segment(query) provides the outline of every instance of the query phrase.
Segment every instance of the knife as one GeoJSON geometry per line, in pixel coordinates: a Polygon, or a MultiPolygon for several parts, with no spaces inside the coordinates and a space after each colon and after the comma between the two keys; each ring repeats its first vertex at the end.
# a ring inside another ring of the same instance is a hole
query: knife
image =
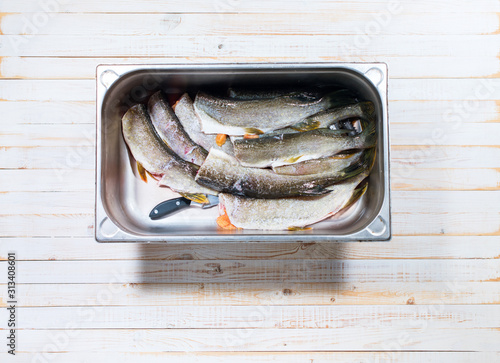
{"type": "Polygon", "coordinates": [[[157,220],[162,218],[173,214],[192,206],[200,207],[203,209],[211,208],[219,204],[219,198],[214,195],[207,195],[208,203],[198,203],[184,197],[175,198],[164,201],[155,206],[150,213],[149,216],[152,220],[157,220]]]}

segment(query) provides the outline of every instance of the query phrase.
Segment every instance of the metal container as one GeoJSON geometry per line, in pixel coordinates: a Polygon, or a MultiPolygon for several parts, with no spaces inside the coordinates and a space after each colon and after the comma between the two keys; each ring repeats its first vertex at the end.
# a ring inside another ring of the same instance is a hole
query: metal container
{"type": "Polygon", "coordinates": [[[146,242],[271,241],[281,242],[298,241],[332,241],[387,240],[391,239],[389,164],[389,139],[387,101],[387,65],[382,63],[285,63],[281,64],[267,64],[145,65],[101,65],[97,67],[97,136],[96,169],[96,220],[95,237],[100,242],[146,242]],[[154,182],[144,183],[137,174],[136,168],[123,139],[121,129],[121,117],[128,108],[138,103],[144,103],[152,93],[161,89],[174,98],[186,91],[193,95],[200,89],[221,90],[230,87],[261,87],[277,88],[297,86],[301,87],[336,84],[355,90],[360,96],[373,102],[376,106],[378,139],[375,165],[370,175],[368,190],[358,202],[342,214],[314,225],[311,230],[295,231],[219,230],[215,221],[218,214],[217,208],[207,209],[190,208],[161,220],[153,221],[148,217],[150,211],[158,202],[178,196],[167,188],[160,188],[154,182]]]}

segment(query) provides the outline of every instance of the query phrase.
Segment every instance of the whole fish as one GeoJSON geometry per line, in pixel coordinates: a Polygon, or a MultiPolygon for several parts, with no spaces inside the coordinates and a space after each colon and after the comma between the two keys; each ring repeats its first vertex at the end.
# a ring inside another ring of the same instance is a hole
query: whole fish
{"type": "Polygon", "coordinates": [[[320,97],[312,97],[299,94],[281,96],[272,98],[243,100],[227,98],[220,98],[200,92],[196,96],[194,107],[202,122],[202,131],[211,134],[246,135],[244,134],[260,134],[293,125],[307,117],[329,108],[334,101],[331,94],[320,97]]]}
{"type": "Polygon", "coordinates": [[[342,121],[354,118],[374,120],[375,116],[375,109],[374,104],[370,101],[364,101],[366,102],[361,102],[329,109],[315,114],[296,124],[291,126],[294,130],[301,131],[306,131],[321,128],[327,128],[332,125],[336,125],[336,128],[342,128],[339,124],[342,121]]]}
{"type": "Polygon", "coordinates": [[[210,150],[212,147],[221,149],[225,152],[232,155],[233,151],[232,143],[229,140],[221,146],[217,145],[216,139],[216,135],[206,134],[201,131],[201,121],[194,109],[193,102],[188,94],[184,93],[174,106],[174,111],[178,119],[191,139],[206,150],[210,150]]]}
{"type": "Polygon", "coordinates": [[[288,133],[278,135],[274,134],[270,136],[263,135],[257,138],[249,139],[237,139],[233,141],[235,156],[243,166],[263,168],[268,166],[275,167],[283,165],[292,164],[303,161],[322,158],[330,156],[346,150],[372,148],[376,143],[377,138],[376,131],[376,123],[373,121],[361,120],[362,126],[362,132],[355,135],[346,135],[347,130],[341,130],[319,129],[297,133],[288,133]]]}
{"type": "Polygon", "coordinates": [[[369,150],[355,163],[340,171],[318,175],[287,175],[277,174],[268,169],[250,168],[241,166],[235,158],[216,149],[211,149],[207,158],[200,168],[195,179],[198,183],[220,192],[255,198],[277,198],[293,196],[303,196],[320,195],[328,193],[327,187],[357,175],[371,168],[374,158],[374,149],[369,150]]]}
{"type": "MultiPolygon", "coordinates": [[[[374,106],[372,102],[370,101],[356,103],[352,102],[350,104],[348,100],[353,101],[353,99],[346,99],[343,105],[320,112],[314,115],[308,117],[302,121],[291,126],[263,134],[263,136],[274,136],[287,133],[294,133],[308,131],[321,128],[329,128],[333,130],[347,130],[352,131],[352,135],[356,134],[359,130],[354,126],[355,120],[363,118],[369,120],[375,120],[374,106]]],[[[238,136],[233,136],[232,140],[239,138],[238,136]]]]}
{"type": "Polygon", "coordinates": [[[314,197],[297,197],[274,199],[259,199],[249,198],[223,193],[219,194],[220,207],[227,215],[231,224],[238,228],[272,230],[281,230],[302,228],[330,217],[342,209],[351,205],[363,195],[367,188],[366,178],[369,173],[365,171],[357,176],[328,188],[330,193],[314,197]]]}
{"type": "Polygon", "coordinates": [[[356,151],[358,152],[347,154],[337,154],[333,156],[319,159],[308,160],[294,164],[278,166],[273,168],[274,172],[278,174],[291,175],[309,175],[313,174],[316,175],[326,173],[333,173],[338,172],[359,161],[364,151],[356,151]]]}
{"type": "Polygon", "coordinates": [[[167,147],[157,134],[154,128],[145,106],[139,104],[130,108],[122,118],[123,135],[130,151],[139,165],[140,165],[155,177],[160,179],[159,184],[167,186],[176,192],[187,193],[200,193],[213,194],[216,192],[196,183],[194,178],[198,170],[197,166],[183,160],[167,147]]]}
{"type": "Polygon", "coordinates": [[[161,90],[150,97],[148,104],[148,110],[154,126],[157,132],[165,143],[182,159],[193,163],[200,166],[207,156],[207,151],[192,140],[182,125],[166,99],[161,90]]]}

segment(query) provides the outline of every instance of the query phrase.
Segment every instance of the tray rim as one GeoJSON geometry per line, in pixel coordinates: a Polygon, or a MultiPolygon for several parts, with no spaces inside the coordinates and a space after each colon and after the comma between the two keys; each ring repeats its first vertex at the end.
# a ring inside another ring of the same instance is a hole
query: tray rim
{"type": "Polygon", "coordinates": [[[390,172],[390,149],[388,107],[388,67],[386,63],[380,62],[284,62],[262,63],[199,63],[135,64],[99,64],[96,68],[96,160],[95,180],[96,184],[95,203],[95,221],[94,236],[97,242],[105,243],[160,242],[193,243],[220,242],[331,242],[388,241],[392,238],[390,172]],[[345,69],[356,72],[368,80],[376,88],[381,99],[383,132],[382,136],[384,152],[384,195],[382,204],[378,213],[369,225],[355,233],[342,235],[330,234],[310,234],[304,233],[274,234],[270,231],[240,234],[194,235],[138,235],[124,231],[114,224],[106,212],[101,197],[101,163],[102,151],[100,147],[101,143],[102,108],[106,93],[113,83],[131,72],[153,70],[191,70],[195,71],[226,70],[265,70],[308,69],[316,67],[319,71],[330,69],[345,69]]]}

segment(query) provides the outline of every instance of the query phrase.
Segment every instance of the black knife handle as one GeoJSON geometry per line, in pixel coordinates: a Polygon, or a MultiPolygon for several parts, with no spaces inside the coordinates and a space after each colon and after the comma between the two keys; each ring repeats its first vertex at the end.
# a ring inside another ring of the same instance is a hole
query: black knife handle
{"type": "Polygon", "coordinates": [[[188,198],[180,197],[179,198],[171,199],[160,203],[153,208],[149,215],[152,220],[156,220],[167,216],[182,210],[190,206],[191,202],[188,198]]]}

